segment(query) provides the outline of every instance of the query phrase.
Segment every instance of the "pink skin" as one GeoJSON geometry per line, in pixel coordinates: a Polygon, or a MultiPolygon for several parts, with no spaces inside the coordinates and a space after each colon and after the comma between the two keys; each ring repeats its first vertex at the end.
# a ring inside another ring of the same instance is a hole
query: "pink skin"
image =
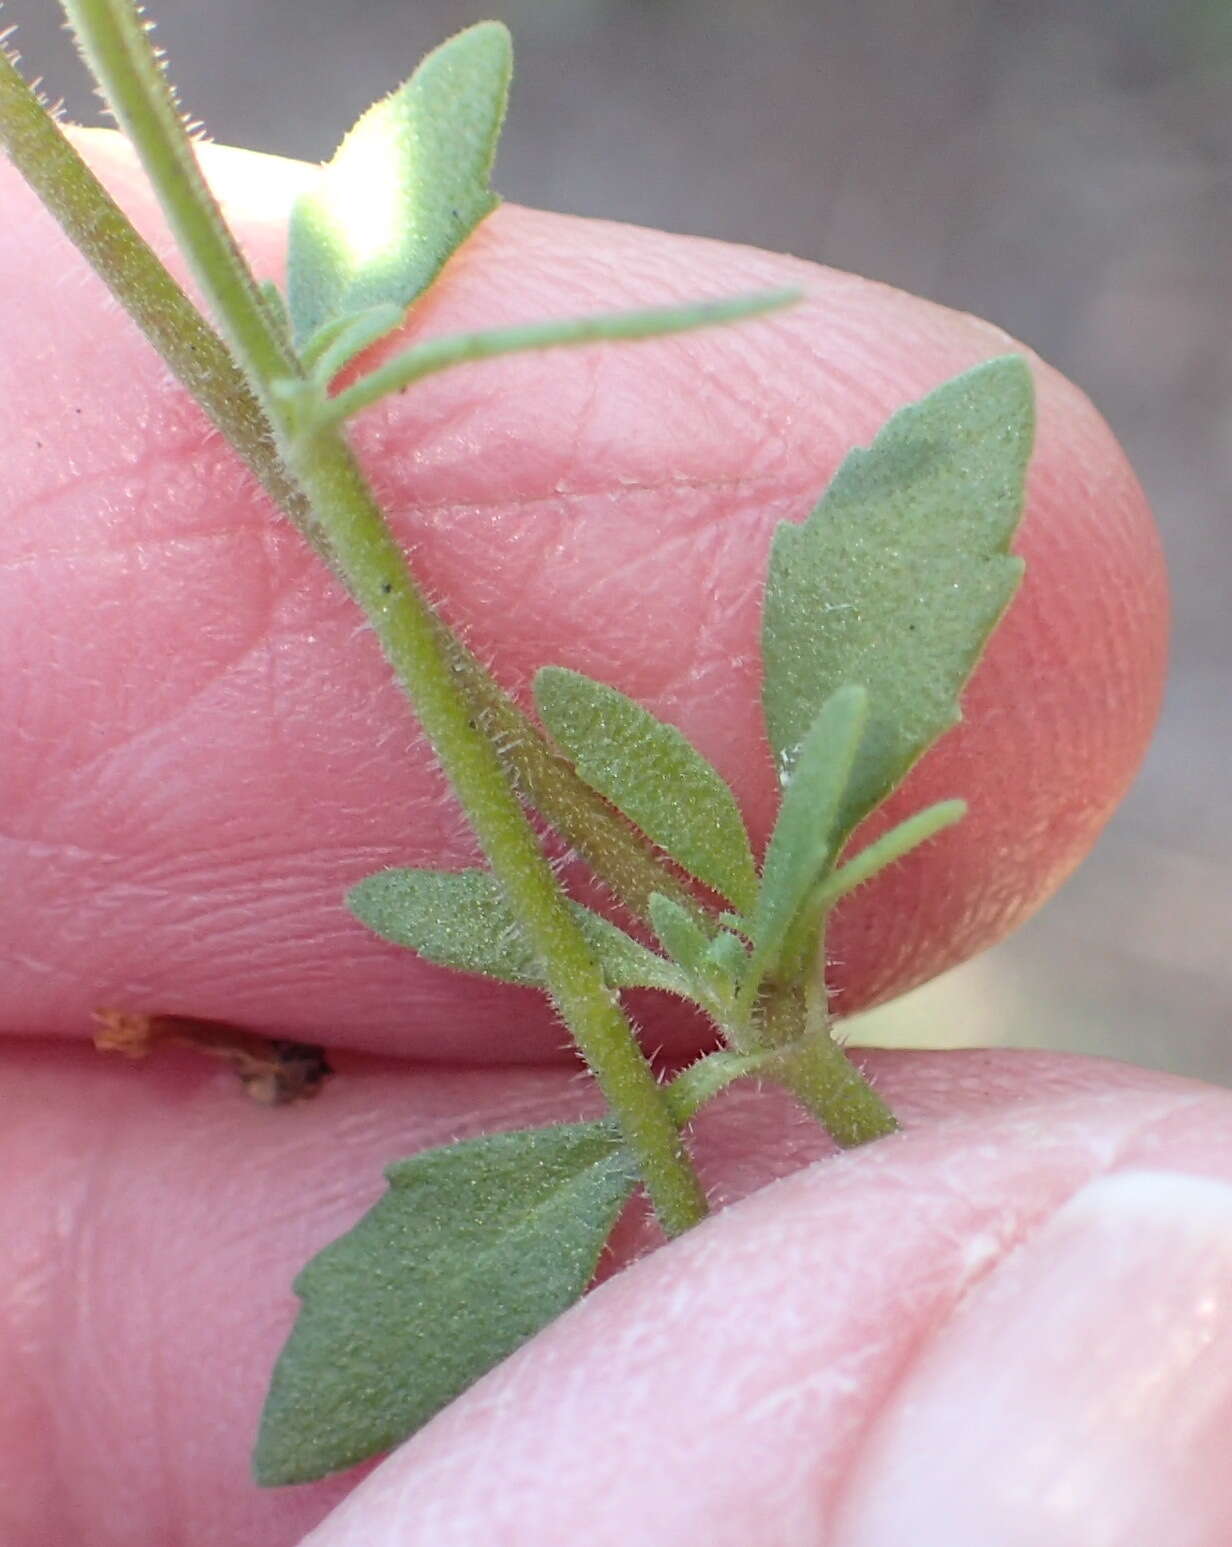
{"type": "MultiPolygon", "coordinates": [[[[3,791],[7,846],[0,1028],[9,1032],[0,1169],[27,1182],[0,1195],[0,1539],[9,1547],[90,1541],[93,1547],[287,1547],[320,1521],[314,1547],[644,1542],[649,1547],[957,1547],[993,1541],[1015,1547],[1226,1547],[1232,1495],[1221,1460],[1228,1421],[1232,1097],[1113,1065],[1024,1054],[872,1056],[868,1067],[904,1120],[905,1136],[839,1159],[784,1096],[738,1089],[697,1124],[695,1149],[715,1202],[745,1201],[661,1252],[644,1217],[625,1221],[605,1273],[641,1256],[355,1488],[356,1476],[265,1494],[248,1481],[246,1457],[270,1364],[294,1313],[293,1271],[378,1195],[383,1161],[453,1137],[593,1110],[593,1092],[557,1058],[561,1032],[534,998],[442,974],[368,939],[338,908],[344,886],[384,862],[462,865],[473,852],[363,626],[8,171],[0,168],[4,428],[3,791]],[[98,1002],[232,1017],[352,1049],[320,1101],[273,1114],[240,1099],[229,1075],[177,1052],[138,1073],[76,1047],[98,1002]]],[[[367,416],[358,440],[420,573],[514,688],[548,659],[605,675],[681,725],[727,773],[763,835],[773,792],[756,718],[755,646],[760,569],[773,523],[804,515],[839,458],[895,408],[966,365],[1016,346],[986,325],[847,276],[751,251],[512,209],[494,216],[433,292],[415,326],[424,333],[798,281],[810,304],[773,320],[680,341],[495,364],[440,380],[367,416]]],[[[1077,391],[1037,362],[1042,421],[1023,540],[1031,576],[966,699],[968,720],[911,778],[895,814],[954,793],[971,801],[971,818],[849,904],[835,932],[836,980],[851,1007],[894,992],[987,945],[1043,899],[1083,854],[1137,766],[1158,703],[1166,609],[1158,551],[1140,491],[1110,433],[1077,391]]],[[[278,226],[299,169],[212,151],[207,162],[263,273],[277,268],[278,226]]],[[[166,241],[119,146],[91,135],[89,152],[143,226],[166,241]]],[[[684,1053],[700,1029],[657,1005],[645,1017],[656,1043],[684,1053]]]]}
{"type": "MultiPolygon", "coordinates": [[[[476,852],[361,618],[297,535],[274,512],[10,169],[0,173],[0,262],[6,318],[0,370],[7,517],[0,525],[0,658],[21,666],[0,676],[0,722],[12,729],[0,776],[8,849],[1,929],[11,957],[0,994],[0,1023],[81,1038],[97,1003],[235,1018],[370,1051],[437,1059],[536,1061],[560,1053],[563,1035],[536,994],[468,983],[465,1020],[451,976],[373,938],[338,905],[346,886],[387,863],[464,866],[476,852]]],[[[604,676],[680,726],[734,783],[758,839],[766,833],[775,793],[758,711],[757,636],[766,544],[779,520],[804,518],[845,451],[871,437],[891,411],[969,365],[1020,346],[990,326],[855,278],[765,253],[507,208],[481,230],[426,301],[416,328],[424,334],[796,283],[809,303],[770,319],[675,340],[496,361],[436,379],[364,418],[358,443],[420,575],[480,653],[522,694],[535,667],[553,661],[604,676]]],[[[971,804],[967,820],[844,907],[832,932],[833,981],[843,1010],[901,991],[991,943],[1046,898],[1088,849],[1136,769],[1158,709],[1166,608],[1156,539],[1140,489],[1108,430],[1073,386],[1039,364],[1040,428],[1021,543],[1030,574],[966,698],[967,721],[919,767],[883,820],[958,794],[971,804]]],[[[291,172],[229,155],[217,158],[219,189],[239,188],[235,211],[262,272],[276,270],[291,172]]],[[[95,154],[145,228],[159,229],[137,175],[110,142],[95,154]]],[[[651,1041],[684,1053],[703,1032],[659,1003],[646,1013],[651,1041]]]]}

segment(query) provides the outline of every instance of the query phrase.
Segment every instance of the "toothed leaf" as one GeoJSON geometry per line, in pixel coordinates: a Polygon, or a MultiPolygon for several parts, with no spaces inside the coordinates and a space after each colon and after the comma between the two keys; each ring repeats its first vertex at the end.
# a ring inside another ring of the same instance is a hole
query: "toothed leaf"
{"type": "Polygon", "coordinates": [[[772,546],[763,620],[764,706],[768,732],[782,774],[790,773],[818,708],[841,683],[861,684],[869,692],[869,720],[839,816],[838,829],[844,836],[885,798],[932,742],[959,719],[959,695],[1018,584],[1023,565],[1007,551],[1021,514],[1025,474],[1033,437],[1033,395],[1029,369],[1023,357],[999,358],[959,376],[893,417],[867,450],[852,451],[806,523],[779,527],[772,546]]]}
{"type": "Polygon", "coordinates": [[[313,1258],[294,1282],[303,1306],[274,1370],[254,1457],[256,1480],[268,1486],[305,1482],[342,1469],[395,1446],[580,1297],[593,1276],[602,1248],[636,1180],[636,1168],[610,1123],[589,1123],[496,1134],[423,1152],[387,1167],[388,1192],[352,1229],[313,1258]]]}

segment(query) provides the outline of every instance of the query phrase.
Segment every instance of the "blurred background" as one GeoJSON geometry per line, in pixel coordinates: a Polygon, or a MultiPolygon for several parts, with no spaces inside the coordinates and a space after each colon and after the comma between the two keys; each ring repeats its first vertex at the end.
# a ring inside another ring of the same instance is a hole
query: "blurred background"
{"type": "MultiPolygon", "coordinates": [[[[756,244],[859,272],[997,321],[1088,390],[1130,453],[1163,528],[1176,597],[1175,655],[1164,722],[1139,782],[1092,857],[1054,902],[1005,944],[892,1005],[847,1024],[858,1040],[943,1047],[1000,1043],[1096,1052],[1232,1083],[1232,606],[1232,0],[481,0],[150,0],[185,106],[218,140],[316,160],[327,158],[340,131],[452,30],[494,13],[515,29],[519,71],[496,184],[511,201],[756,244]]],[[[98,122],[96,105],[51,0],[6,0],[29,74],[41,74],[78,122],[98,122]]]]}

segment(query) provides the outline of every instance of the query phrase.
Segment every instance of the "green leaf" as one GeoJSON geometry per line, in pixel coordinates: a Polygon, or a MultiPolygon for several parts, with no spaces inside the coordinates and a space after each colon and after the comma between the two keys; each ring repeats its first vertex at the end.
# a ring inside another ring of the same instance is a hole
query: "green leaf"
{"type": "Polygon", "coordinates": [[[392,303],[382,303],[363,311],[340,318],[318,330],[302,353],[303,364],[320,385],[327,388],[334,377],[360,353],[401,324],[403,309],[392,303]]]}
{"type": "Polygon", "coordinates": [[[656,892],[649,898],[649,911],[651,923],[660,942],[672,958],[693,977],[702,976],[707,968],[708,938],[695,921],[680,904],[656,892]]]}
{"type": "MultiPolygon", "coordinates": [[[[525,986],[544,987],[544,976],[494,875],[479,869],[451,872],[393,867],[365,878],[348,892],[347,904],[358,919],[385,939],[411,949],[437,964],[525,986]]],[[[620,928],[580,904],[569,904],[609,983],[614,988],[650,987],[692,997],[685,978],[672,964],[635,941],[620,928]]]]}
{"type": "Polygon", "coordinates": [[[815,958],[820,932],[825,916],[841,898],[862,885],[912,850],[962,819],[966,813],[966,803],[961,800],[947,800],[915,813],[868,845],[846,864],[821,876],[790,929],[780,958],[789,974],[804,972],[810,959],[815,958]]]}
{"type": "Polygon", "coordinates": [[[385,302],[405,310],[427,288],[456,249],[498,202],[488,185],[505,111],[512,68],[511,39],[504,25],[487,21],[457,34],[425,57],[409,81],[362,115],[311,189],[296,202],[289,227],[288,304],[297,345],[304,345],[322,325],[385,302]]]}
{"type": "Polygon", "coordinates": [[[261,297],[275,325],[280,332],[288,337],[290,336],[290,322],[283,296],[277,284],[271,280],[264,280],[259,287],[261,297]]]}
{"type": "Polygon", "coordinates": [[[747,833],[733,794],[716,771],[675,727],[662,723],[618,690],[564,668],[548,667],[539,671],[534,681],[537,708],[551,734],[573,760],[579,776],[611,802],[689,872],[743,910],[752,906],[757,892],[757,875],[747,833]]]}
{"type": "Polygon", "coordinates": [[[747,953],[742,943],[731,934],[721,930],[712,941],[687,911],[673,900],[656,893],[649,900],[650,919],[660,943],[683,971],[693,988],[693,996],[722,1027],[731,1013],[734,995],[746,965],[747,953]]]}
{"type": "Polygon", "coordinates": [[[748,953],[742,940],[735,935],[721,929],[708,946],[705,959],[707,964],[733,983],[738,984],[747,965],[748,953]]]}
{"type": "Polygon", "coordinates": [[[636,1169],[610,1124],[592,1123],[508,1132],[433,1149],[389,1166],[387,1193],[349,1232],[325,1248],[302,1270],[294,1284],[303,1306],[273,1373],[254,1457],[255,1476],[265,1486],[304,1482],[341,1470],[399,1443],[580,1297],[593,1275],[604,1244],[635,1183],[636,1169]]]}
{"type": "Polygon", "coordinates": [[[961,820],[966,815],[967,807],[965,801],[952,799],[937,803],[914,814],[885,833],[858,853],[855,857],[835,871],[823,882],[819,898],[820,906],[827,908],[929,839],[961,820]]]}
{"type": "MultiPolygon", "coordinates": [[[[512,354],[558,348],[581,347],[601,342],[646,340],[751,319],[796,303],[803,296],[799,290],[783,289],[708,301],[577,318],[555,320],[435,338],[407,350],[375,368],[322,405],[315,425],[321,428],[340,423],[379,400],[433,374],[460,366],[512,354]]],[[[316,337],[308,349],[318,348],[316,337]]]]}
{"type": "Polygon", "coordinates": [[[789,928],[817,880],[836,856],[839,842],[838,819],[868,718],[868,695],[862,687],[843,686],[826,700],[801,744],[766,853],[761,890],[751,922],[753,964],[744,984],[750,995],[765,972],[772,971],[789,928]]]}
{"type": "Polygon", "coordinates": [[[768,732],[782,773],[789,773],[818,708],[841,683],[858,683],[869,689],[870,717],[837,827],[844,836],[885,798],[934,740],[959,720],[958,697],[1021,578],[1022,562],[1007,551],[1021,514],[1025,473],[1033,437],[1033,394],[1026,360],[1010,355],[969,371],[893,417],[868,449],[854,451],[845,461],[815,511],[803,525],[781,525],[773,542],[763,618],[764,706],[768,732]]]}
{"type": "Polygon", "coordinates": [[[692,1120],[698,1110],[736,1080],[754,1075],[775,1064],[782,1056],[780,1049],[773,1048],[751,1053],[722,1050],[703,1056],[678,1074],[667,1088],[668,1105],[677,1124],[682,1127],[692,1120]]]}

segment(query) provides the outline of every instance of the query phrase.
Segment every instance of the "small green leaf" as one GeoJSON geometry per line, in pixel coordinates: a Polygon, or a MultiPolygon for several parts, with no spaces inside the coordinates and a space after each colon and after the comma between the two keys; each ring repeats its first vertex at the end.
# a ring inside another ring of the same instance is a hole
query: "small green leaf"
{"type": "Polygon", "coordinates": [[[576,1300],[593,1276],[603,1245],[634,1186],[637,1171],[610,1123],[588,1123],[497,1134],[427,1151],[387,1168],[388,1192],[350,1231],[314,1257],[294,1282],[303,1306],[273,1373],[254,1457],[255,1476],[265,1486],[305,1482],[345,1468],[398,1444],[576,1300]]]}
{"type": "Polygon", "coordinates": [[[757,876],[748,838],[735,798],[718,773],[675,727],[662,723],[618,690],[564,668],[546,667],[535,678],[536,705],[549,731],[574,762],[579,776],[611,802],[689,872],[743,910],[752,906],[757,892],[757,876]]]}
{"type": "Polygon", "coordinates": [[[372,370],[328,401],[317,420],[320,429],[340,423],[383,398],[435,373],[506,355],[550,349],[581,347],[601,342],[647,340],[758,317],[801,300],[801,291],[787,289],[761,292],[718,300],[535,323],[436,338],[411,348],[372,370]]]}
{"type": "Polygon", "coordinates": [[[291,216],[288,263],[288,304],[297,345],[303,345],[322,325],[386,302],[405,310],[427,288],[456,249],[498,202],[488,185],[505,112],[512,67],[511,40],[505,26],[486,21],[459,33],[425,57],[409,81],[361,115],[312,189],[298,200],[291,216]]]}
{"type": "Polygon", "coordinates": [[[757,1074],[781,1058],[781,1050],[774,1048],[751,1053],[722,1050],[703,1056],[678,1074],[667,1088],[668,1104],[675,1122],[682,1127],[692,1120],[700,1108],[736,1080],[757,1074]]]}
{"type": "Polygon", "coordinates": [[[901,822],[859,852],[855,857],[831,874],[822,884],[820,900],[823,907],[830,907],[843,896],[855,889],[932,837],[961,820],[966,815],[967,807],[965,801],[950,799],[926,808],[901,822]]]}
{"type": "MultiPolygon", "coordinates": [[[[366,878],[348,892],[347,904],[358,919],[385,939],[411,949],[437,964],[525,986],[544,987],[544,976],[497,881],[489,872],[475,869],[456,872],[391,867],[366,878]]],[[[569,904],[611,987],[619,988],[651,987],[691,997],[686,980],[675,966],[637,942],[617,926],[578,903],[569,904]]]]}
{"type": "Polygon", "coordinates": [[[318,330],[301,353],[302,362],[316,380],[327,388],[336,375],[360,353],[399,326],[403,316],[403,309],[391,303],[383,303],[340,319],[318,330]]]}
{"type": "Polygon", "coordinates": [[[841,899],[921,844],[962,819],[968,808],[963,800],[948,800],[924,809],[900,823],[863,849],[848,863],[823,875],[791,927],[781,957],[789,975],[803,972],[810,958],[815,957],[824,917],[841,899]]]}
{"type": "Polygon", "coordinates": [[[682,970],[692,987],[695,1000],[707,1010],[720,1026],[725,1025],[731,1015],[734,997],[747,960],[747,954],[742,942],[723,930],[712,941],[684,908],[674,901],[656,893],[649,900],[650,919],[660,943],[682,970]]]}
{"type": "Polygon", "coordinates": [[[761,976],[773,969],[789,928],[815,883],[836,856],[839,839],[837,823],[868,718],[868,695],[862,687],[842,686],[826,700],[801,744],[766,853],[761,889],[750,927],[754,944],[753,965],[745,984],[746,992],[751,994],[761,976]]]}
{"type": "Polygon", "coordinates": [[[1007,551],[1022,511],[1024,480],[1033,437],[1033,388],[1025,359],[1010,355],[969,371],[893,417],[868,449],[854,451],[844,462],[815,511],[803,525],[782,525],[775,534],[769,569],[763,622],[764,706],[769,736],[783,774],[790,771],[819,706],[840,683],[856,683],[869,689],[870,717],[837,827],[843,837],[887,796],[932,742],[959,719],[958,697],[1021,578],[1022,562],[1007,551]]]}
{"type": "Polygon", "coordinates": [[[706,962],[731,982],[738,985],[747,964],[748,954],[742,939],[722,929],[707,946],[706,962]]]}
{"type": "Polygon", "coordinates": [[[692,976],[697,977],[705,973],[708,938],[687,911],[676,902],[656,892],[649,899],[650,920],[660,942],[672,958],[692,976]]]}

